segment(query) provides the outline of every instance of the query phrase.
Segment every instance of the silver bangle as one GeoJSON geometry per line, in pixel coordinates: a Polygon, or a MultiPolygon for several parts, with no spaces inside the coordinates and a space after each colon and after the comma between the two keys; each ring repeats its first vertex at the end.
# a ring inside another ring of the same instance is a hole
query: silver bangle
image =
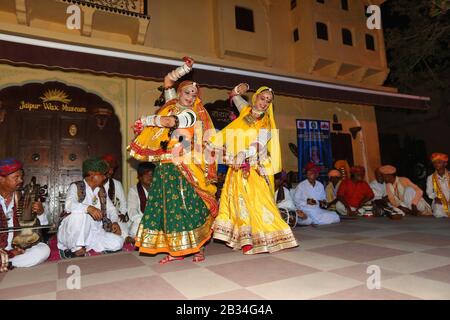
{"type": "Polygon", "coordinates": [[[176,92],[174,88],[169,88],[171,89],[166,89],[164,92],[165,101],[167,102],[176,98],[176,92]]]}
{"type": "Polygon", "coordinates": [[[157,116],[154,115],[152,116],[150,116],[150,118],[149,125],[154,126],[155,126],[155,117],[157,116]]]}
{"type": "Polygon", "coordinates": [[[178,80],[182,77],[187,74],[193,69],[186,65],[188,64],[183,64],[183,65],[170,72],[168,75],[171,80],[173,81],[177,81],[178,80]]]}
{"type": "Polygon", "coordinates": [[[161,116],[155,116],[155,119],[154,119],[156,126],[161,127],[162,127],[161,122],[161,116]]]}

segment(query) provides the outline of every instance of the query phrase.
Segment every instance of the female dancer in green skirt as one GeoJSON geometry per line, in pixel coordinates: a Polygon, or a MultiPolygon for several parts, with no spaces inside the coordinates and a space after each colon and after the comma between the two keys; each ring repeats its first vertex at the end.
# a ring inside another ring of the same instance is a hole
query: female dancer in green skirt
{"type": "Polygon", "coordinates": [[[143,117],[135,123],[134,128],[137,136],[128,148],[131,156],[142,161],[156,162],[153,182],[150,188],[145,212],[136,236],[136,244],[140,252],[151,254],[168,253],[166,257],[159,262],[163,264],[171,261],[183,259],[187,255],[194,254],[193,262],[204,261],[203,245],[211,238],[212,226],[218,207],[215,197],[216,163],[207,164],[203,157],[193,160],[194,136],[194,130],[214,130],[213,124],[200,99],[200,91],[198,85],[191,81],[182,81],[175,92],[173,86],[176,81],[191,70],[193,62],[192,58],[185,58],[185,64],[168,74],[164,80],[166,104],[154,115],[143,117]],[[184,151],[182,156],[179,151],[184,151]]]}

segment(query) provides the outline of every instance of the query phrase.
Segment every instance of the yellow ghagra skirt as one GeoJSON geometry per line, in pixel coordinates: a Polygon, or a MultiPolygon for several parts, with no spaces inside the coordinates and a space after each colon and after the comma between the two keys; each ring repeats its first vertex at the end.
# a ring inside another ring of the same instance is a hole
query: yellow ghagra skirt
{"type": "Polygon", "coordinates": [[[213,229],[214,233],[213,238],[226,242],[226,244],[234,249],[240,250],[244,246],[251,246],[253,247],[244,254],[254,254],[266,252],[270,253],[298,246],[297,242],[289,225],[282,219],[275,202],[274,195],[266,179],[262,176],[252,166],[248,178],[244,178],[242,170],[233,170],[231,167],[228,171],[221,195],[218,215],[215,220],[213,229]]]}

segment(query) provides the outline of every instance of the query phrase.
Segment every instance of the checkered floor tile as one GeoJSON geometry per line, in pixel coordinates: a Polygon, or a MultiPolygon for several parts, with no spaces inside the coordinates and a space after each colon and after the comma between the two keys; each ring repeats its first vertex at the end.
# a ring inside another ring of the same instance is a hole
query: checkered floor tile
{"type": "Polygon", "coordinates": [[[450,299],[450,220],[419,217],[409,217],[400,221],[379,218],[347,220],[337,225],[316,228],[304,227],[295,229],[295,234],[300,243],[300,247],[276,253],[248,256],[228,248],[221,243],[212,241],[206,248],[206,261],[194,264],[190,258],[165,265],[157,264],[164,255],[144,256],[134,252],[126,252],[47,263],[31,268],[14,270],[0,275],[0,299],[152,299],[158,300],[183,299],[234,299],[238,300],[279,299],[295,300],[300,299],[375,299],[393,300],[398,299],[450,299]],[[80,288],[74,288],[69,266],[77,265],[81,270],[80,288]]]}

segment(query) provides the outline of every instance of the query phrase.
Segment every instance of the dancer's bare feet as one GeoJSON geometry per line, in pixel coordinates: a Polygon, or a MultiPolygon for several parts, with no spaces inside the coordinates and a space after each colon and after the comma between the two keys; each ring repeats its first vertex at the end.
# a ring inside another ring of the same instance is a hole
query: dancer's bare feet
{"type": "Polygon", "coordinates": [[[194,254],[193,259],[192,261],[195,262],[201,262],[205,260],[205,256],[204,251],[205,251],[204,246],[198,253],[194,254]]]}
{"type": "Polygon", "coordinates": [[[195,262],[201,262],[205,260],[205,257],[203,252],[198,252],[200,253],[196,253],[194,256],[192,261],[195,262]]]}

